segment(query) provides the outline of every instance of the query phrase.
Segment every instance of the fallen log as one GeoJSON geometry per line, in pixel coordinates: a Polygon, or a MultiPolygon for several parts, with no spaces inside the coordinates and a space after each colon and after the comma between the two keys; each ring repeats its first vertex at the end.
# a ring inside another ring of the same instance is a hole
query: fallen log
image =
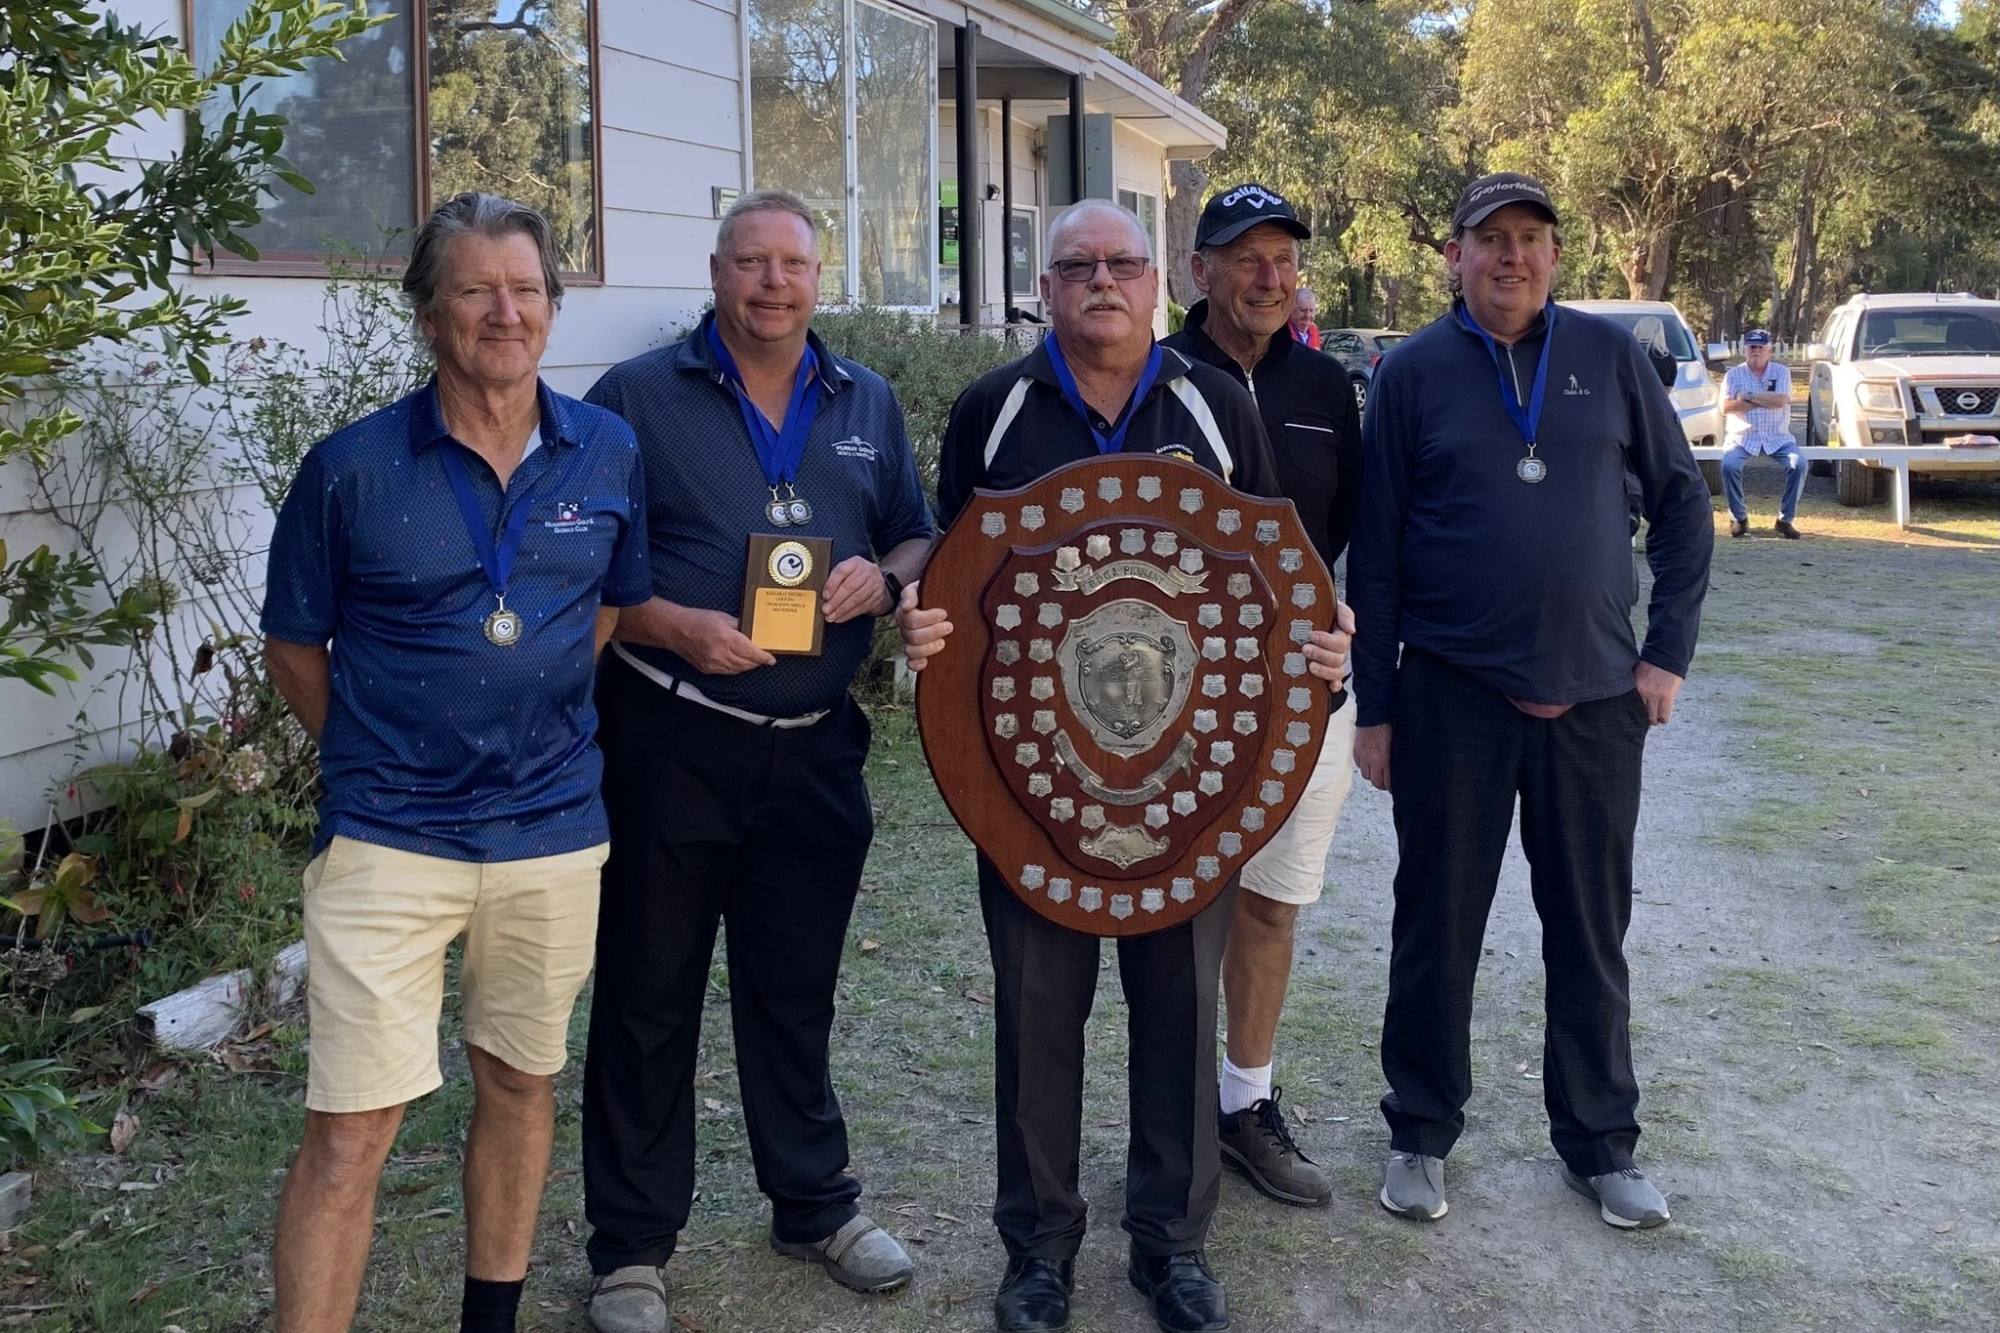
{"type": "MultiPolygon", "coordinates": [[[[206,1050],[229,1038],[249,1015],[247,1002],[253,993],[257,976],[248,968],[212,977],[137,1009],[136,1021],[142,1034],[161,1048],[173,1050],[206,1050]]],[[[301,939],[277,953],[264,984],[262,1002],[265,1007],[278,1007],[295,998],[303,987],[307,972],[306,945],[301,939]]]]}

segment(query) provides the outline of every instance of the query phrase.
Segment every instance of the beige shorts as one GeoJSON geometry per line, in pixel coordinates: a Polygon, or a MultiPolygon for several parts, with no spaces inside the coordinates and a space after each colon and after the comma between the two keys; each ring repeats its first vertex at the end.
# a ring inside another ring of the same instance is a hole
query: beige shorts
{"type": "Polygon", "coordinates": [[[524,1073],[552,1075],[566,1064],[568,1019],[591,967],[599,899],[599,870],[608,854],[608,843],[557,856],[491,863],[464,862],[416,854],[337,836],[304,871],[304,927],[308,951],[309,1071],[306,1105],[322,1112],[355,1112],[399,1105],[439,1087],[438,1039],[448,943],[464,935],[461,988],[465,1040],[524,1073]]]}
{"type": "Polygon", "coordinates": [[[1275,901],[1297,905],[1315,903],[1322,894],[1327,857],[1341,810],[1352,789],[1356,707],[1352,694],[1329,720],[1326,736],[1313,774],[1291,815],[1271,840],[1246,863],[1241,875],[1241,888],[1275,901]]]}

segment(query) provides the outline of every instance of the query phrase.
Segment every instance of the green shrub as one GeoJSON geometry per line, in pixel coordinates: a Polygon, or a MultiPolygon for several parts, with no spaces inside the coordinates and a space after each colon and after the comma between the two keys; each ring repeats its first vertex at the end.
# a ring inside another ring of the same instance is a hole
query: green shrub
{"type": "Polygon", "coordinates": [[[938,448],[951,407],[959,395],[978,377],[1020,354],[990,331],[964,330],[956,325],[940,325],[933,317],[869,306],[817,313],[812,325],[832,350],[885,376],[902,405],[926,494],[934,498],[937,478],[938,448]]]}
{"type": "Polygon", "coordinates": [[[52,1059],[28,1059],[0,1066],[0,1144],[4,1144],[9,1166],[33,1159],[67,1141],[78,1140],[102,1130],[83,1117],[75,1100],[61,1084],[58,1075],[71,1072],[52,1059]]]}

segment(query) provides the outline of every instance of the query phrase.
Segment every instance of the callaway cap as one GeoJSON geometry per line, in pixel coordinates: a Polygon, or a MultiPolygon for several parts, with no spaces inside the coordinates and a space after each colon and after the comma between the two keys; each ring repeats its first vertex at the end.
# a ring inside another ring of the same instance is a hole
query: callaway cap
{"type": "Polygon", "coordinates": [[[1742,340],[1745,346],[1769,346],[1772,340],[1769,331],[1762,329],[1751,329],[1744,334],[1742,340]]]}
{"type": "Polygon", "coordinates": [[[1200,216],[1194,240],[1195,249],[1201,249],[1228,244],[1253,227],[1265,223],[1276,223],[1299,240],[1309,239],[1312,233],[1299,219],[1293,206],[1280,194],[1257,183],[1245,183],[1214,195],[1207,202],[1200,216]]]}
{"type": "Polygon", "coordinates": [[[1500,172],[1478,178],[1464,188],[1453,212],[1451,225],[1453,234],[1484,222],[1494,212],[1508,205],[1520,203],[1535,206],[1545,213],[1551,223],[1559,223],[1557,212],[1544,186],[1536,180],[1520,173],[1500,172]]]}

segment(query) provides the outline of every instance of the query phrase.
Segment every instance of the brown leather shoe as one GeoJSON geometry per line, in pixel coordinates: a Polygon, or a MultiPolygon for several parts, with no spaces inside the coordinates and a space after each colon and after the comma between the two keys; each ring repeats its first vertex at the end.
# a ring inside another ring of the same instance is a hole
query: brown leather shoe
{"type": "Polygon", "coordinates": [[[1223,1164],[1243,1174],[1260,1192],[1279,1201],[1303,1207],[1316,1207],[1328,1204],[1332,1187],[1327,1172],[1302,1152],[1291,1135],[1279,1102],[1282,1090],[1273,1087],[1271,1095],[1238,1112],[1219,1115],[1219,1148],[1223,1164]]]}
{"type": "Polygon", "coordinates": [[[1775,521],[1775,530],[1782,538],[1796,540],[1801,539],[1802,535],[1793,524],[1783,519],[1775,521]]]}
{"type": "Polygon", "coordinates": [[[1747,519],[1732,518],[1730,526],[1730,537],[1739,538],[1744,537],[1748,531],[1748,524],[1747,519]]]}

